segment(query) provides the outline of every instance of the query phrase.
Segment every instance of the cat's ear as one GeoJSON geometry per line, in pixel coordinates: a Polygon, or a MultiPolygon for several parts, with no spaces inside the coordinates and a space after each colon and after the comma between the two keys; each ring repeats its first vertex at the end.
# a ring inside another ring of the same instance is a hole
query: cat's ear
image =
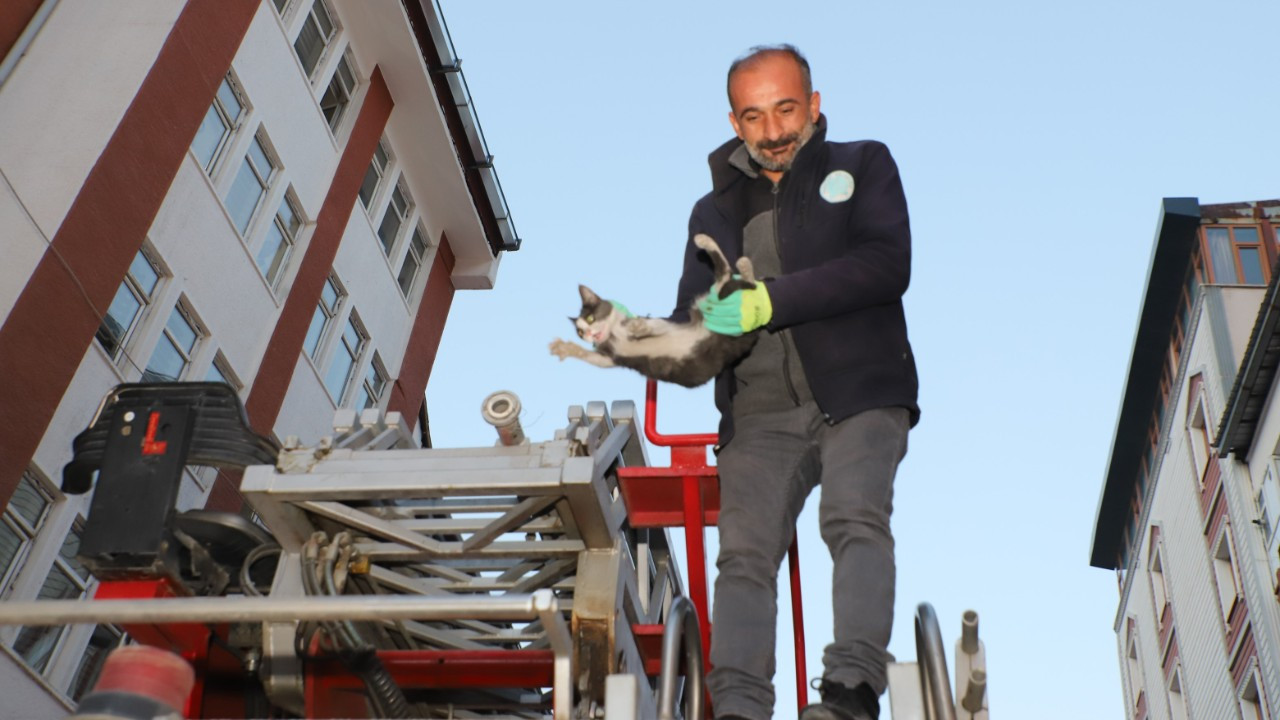
{"type": "Polygon", "coordinates": [[[601,303],[600,297],[584,285],[579,284],[580,295],[584,306],[591,306],[601,303]]]}

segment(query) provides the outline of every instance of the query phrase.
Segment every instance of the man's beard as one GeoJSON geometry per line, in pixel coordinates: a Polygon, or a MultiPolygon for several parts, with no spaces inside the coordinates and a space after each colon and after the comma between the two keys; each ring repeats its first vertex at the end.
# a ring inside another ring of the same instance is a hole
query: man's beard
{"type": "Polygon", "coordinates": [[[750,157],[765,170],[777,172],[785,172],[789,170],[797,154],[813,135],[816,129],[816,124],[810,117],[801,130],[771,141],[765,140],[757,144],[744,141],[750,157]],[[787,155],[776,159],[767,155],[765,151],[787,146],[794,143],[794,149],[787,155]]]}

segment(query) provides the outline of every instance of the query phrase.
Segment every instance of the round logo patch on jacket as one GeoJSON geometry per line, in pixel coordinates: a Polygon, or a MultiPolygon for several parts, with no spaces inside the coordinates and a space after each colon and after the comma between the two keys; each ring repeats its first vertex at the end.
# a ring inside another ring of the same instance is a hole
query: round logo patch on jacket
{"type": "Polygon", "coordinates": [[[831,204],[847,201],[853,195],[855,185],[853,176],[849,172],[842,170],[836,170],[827,175],[820,187],[819,191],[822,198],[831,204]]]}

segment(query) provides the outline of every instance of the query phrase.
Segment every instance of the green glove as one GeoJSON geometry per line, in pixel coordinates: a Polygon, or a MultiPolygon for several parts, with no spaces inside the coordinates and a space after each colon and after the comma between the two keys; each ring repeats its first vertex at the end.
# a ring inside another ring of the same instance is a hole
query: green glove
{"type": "Polygon", "coordinates": [[[699,302],[699,308],[703,314],[705,326],[710,330],[719,334],[736,336],[759,329],[767,324],[772,318],[772,303],[764,283],[757,283],[754,288],[735,291],[723,299],[716,298],[713,291],[699,302]]]}
{"type": "Polygon", "coordinates": [[[633,313],[631,313],[627,307],[618,301],[609,300],[610,303],[614,309],[622,314],[624,318],[630,318],[635,317],[633,313]]]}

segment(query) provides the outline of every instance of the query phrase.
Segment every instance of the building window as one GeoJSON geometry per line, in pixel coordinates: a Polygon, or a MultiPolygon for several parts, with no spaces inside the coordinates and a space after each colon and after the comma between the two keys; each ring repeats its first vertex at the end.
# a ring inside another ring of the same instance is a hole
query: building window
{"type": "Polygon", "coordinates": [[[289,0],[272,0],[278,14],[282,17],[285,15],[289,2],[289,0]]]}
{"type": "Polygon", "coordinates": [[[411,197],[404,185],[402,175],[400,180],[393,188],[389,202],[378,230],[378,235],[385,253],[389,256],[401,229],[412,211],[413,205],[411,197]]]}
{"type": "Polygon", "coordinates": [[[1242,685],[1238,696],[1241,713],[1244,720],[1270,720],[1270,713],[1263,693],[1257,666],[1253,664],[1242,685]]]}
{"type": "Polygon", "coordinates": [[[1129,622],[1126,655],[1126,668],[1127,683],[1132,710],[1135,714],[1139,711],[1144,691],[1144,686],[1139,651],[1137,645],[1136,626],[1132,617],[1129,622]]]}
{"type": "Polygon", "coordinates": [[[1273,590],[1278,579],[1277,574],[1280,570],[1280,532],[1277,532],[1277,520],[1280,516],[1280,487],[1277,483],[1276,459],[1272,458],[1264,473],[1262,482],[1255,497],[1259,516],[1258,526],[1262,536],[1271,573],[1273,590]]]}
{"type": "Polygon", "coordinates": [[[182,378],[191,362],[195,348],[203,334],[187,309],[180,301],[174,308],[163,330],[162,335],[142,376],[142,382],[173,382],[182,378]]]}
{"type": "Polygon", "coordinates": [[[356,86],[355,78],[348,55],[344,54],[340,60],[329,84],[320,101],[320,107],[331,130],[336,133],[340,122],[351,102],[356,86]]]}
{"type": "Polygon", "coordinates": [[[428,247],[423,235],[421,227],[416,227],[412,236],[398,275],[398,282],[403,295],[408,298],[421,268],[423,267],[427,254],[428,247]]]}
{"type": "Polygon", "coordinates": [[[203,120],[191,147],[192,151],[206,172],[210,174],[225,149],[238,124],[246,113],[246,107],[241,94],[229,73],[223,78],[212,104],[203,120]]]}
{"type": "Polygon", "coordinates": [[[1228,621],[1236,601],[1241,595],[1239,578],[1234,561],[1234,555],[1229,522],[1224,522],[1212,554],[1214,577],[1221,605],[1221,609],[1224,622],[1228,621]]]}
{"type": "Polygon", "coordinates": [[[98,625],[94,629],[77,667],[67,694],[74,700],[79,700],[91,690],[99,675],[108,653],[124,643],[124,634],[119,628],[109,625],[98,625]]]}
{"type": "Polygon", "coordinates": [[[337,28],[332,14],[324,0],[314,0],[294,45],[295,50],[307,77],[311,77],[329,45],[337,34],[337,28]]]}
{"type": "MultiPolygon", "coordinates": [[[[73,527],[66,537],[38,593],[37,600],[78,599],[84,595],[91,579],[89,572],[76,558],[80,543],[80,527],[73,527]]],[[[30,668],[43,674],[47,671],[68,626],[34,626],[22,628],[12,645],[13,649],[30,668]]]]}
{"type": "Polygon", "coordinates": [[[321,346],[323,337],[337,315],[338,310],[344,297],[345,293],[336,277],[330,275],[323,286],[321,296],[311,322],[304,344],[304,348],[308,356],[316,360],[321,346]]]}
{"type": "Polygon", "coordinates": [[[220,350],[218,351],[204,379],[208,382],[220,382],[229,385],[235,392],[239,393],[243,388],[243,384],[231,368],[230,364],[220,350]]]}
{"type": "Polygon", "coordinates": [[[146,307],[152,302],[161,273],[144,248],[135,257],[96,334],[99,343],[114,361],[118,358],[129,339],[146,307]]]}
{"type": "Polygon", "coordinates": [[[380,404],[383,391],[386,387],[388,376],[379,355],[375,352],[364,377],[360,390],[358,391],[354,407],[358,410],[376,407],[380,404]]]}
{"type": "Polygon", "coordinates": [[[337,345],[328,371],[325,377],[325,385],[335,405],[342,405],[350,385],[354,370],[368,342],[368,335],[354,310],[348,318],[346,326],[337,345]]]}
{"type": "Polygon", "coordinates": [[[1205,474],[1212,457],[1209,432],[1206,419],[1207,415],[1203,394],[1199,390],[1201,386],[1201,377],[1197,376],[1191,380],[1189,397],[1190,409],[1187,427],[1188,441],[1192,456],[1193,471],[1202,490],[1205,474]]]}
{"type": "Polygon", "coordinates": [[[28,471],[23,473],[9,503],[4,509],[0,529],[0,598],[7,597],[12,591],[14,581],[47,517],[53,502],[52,496],[40,481],[28,471]]]}
{"type": "Polygon", "coordinates": [[[1151,564],[1149,568],[1157,625],[1163,629],[1163,621],[1169,601],[1167,586],[1163,570],[1162,553],[1158,541],[1153,549],[1151,564]]]}
{"type": "Polygon", "coordinates": [[[297,233],[301,225],[301,217],[287,192],[283,198],[256,257],[257,266],[271,288],[276,289],[291,256],[296,240],[297,233]]]}
{"type": "Polygon", "coordinates": [[[1172,720],[1188,720],[1189,714],[1185,697],[1182,690],[1181,664],[1176,664],[1170,678],[1168,690],[1169,694],[1170,715],[1172,720]]]}
{"type": "Polygon", "coordinates": [[[372,202],[376,194],[390,162],[390,156],[386,149],[385,139],[381,139],[378,144],[359,191],[359,199],[367,212],[372,206],[372,202]]]}
{"type": "Polygon", "coordinates": [[[241,235],[245,235],[256,210],[278,166],[268,153],[262,135],[256,135],[252,141],[226,198],[226,207],[241,235]]]}
{"type": "Polygon", "coordinates": [[[1258,227],[1250,225],[1207,227],[1203,231],[1210,261],[1213,282],[1219,284],[1265,285],[1268,279],[1268,266],[1258,227]]]}

